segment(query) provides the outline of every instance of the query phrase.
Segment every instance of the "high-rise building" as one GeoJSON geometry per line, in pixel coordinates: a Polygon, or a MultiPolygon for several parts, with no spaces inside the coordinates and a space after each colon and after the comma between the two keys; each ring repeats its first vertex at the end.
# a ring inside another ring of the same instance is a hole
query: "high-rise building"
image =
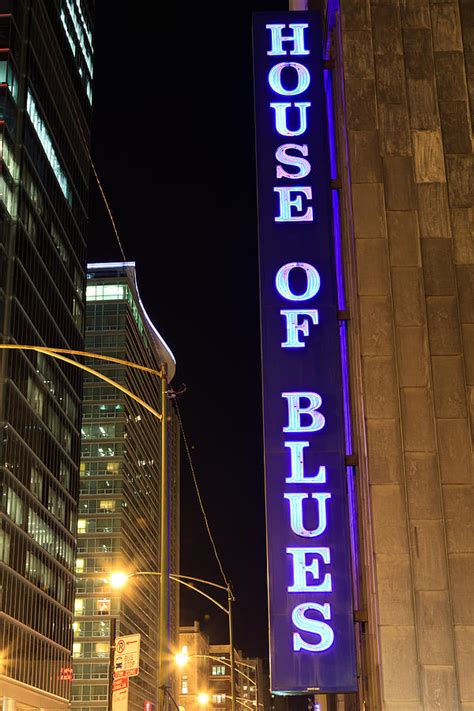
{"type": "MultiPolygon", "coordinates": [[[[91,0],[0,0],[0,132],[1,154],[0,199],[0,329],[3,343],[34,344],[71,349],[83,348],[83,293],[89,169],[88,150],[93,62],[91,0]]],[[[2,351],[0,362],[1,489],[0,536],[1,613],[0,618],[0,696],[5,707],[66,709],[71,689],[72,614],[74,595],[74,566],[80,435],[81,371],[37,352],[2,351]]]]}
{"type": "MultiPolygon", "coordinates": [[[[79,516],[78,521],[77,588],[75,606],[73,709],[107,711],[109,694],[109,654],[114,620],[117,636],[141,633],[140,675],[130,679],[129,710],[140,711],[157,703],[157,666],[159,599],[159,576],[136,576],[120,591],[112,591],[107,579],[111,572],[122,571],[128,574],[160,571],[160,507],[162,474],[161,459],[161,421],[115,387],[87,375],[84,382],[79,516]]],[[[140,364],[158,370],[166,364],[169,380],[174,376],[175,366],[173,355],[145,312],[138,293],[134,262],[88,265],[86,294],[86,347],[88,351],[140,364]]],[[[167,434],[169,495],[169,540],[170,572],[179,571],[179,513],[179,431],[173,409],[169,406],[167,434]]],[[[119,364],[88,359],[87,363],[161,411],[161,381],[158,376],[119,364]]],[[[178,623],[178,593],[176,584],[170,584],[170,647],[177,646],[178,623]]]]}

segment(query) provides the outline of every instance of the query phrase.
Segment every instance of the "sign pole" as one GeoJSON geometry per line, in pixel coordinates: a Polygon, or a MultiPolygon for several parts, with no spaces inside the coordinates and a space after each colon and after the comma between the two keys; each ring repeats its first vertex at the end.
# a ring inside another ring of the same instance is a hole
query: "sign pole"
{"type": "Polygon", "coordinates": [[[236,711],[235,675],[235,655],[233,637],[233,628],[232,605],[234,601],[234,597],[229,583],[227,591],[228,595],[228,610],[229,632],[230,657],[231,687],[231,707],[232,711],[236,711]]]}
{"type": "Polygon", "coordinates": [[[108,700],[108,707],[109,711],[112,711],[113,688],[114,672],[114,658],[115,648],[116,626],[117,621],[115,616],[110,618],[109,659],[109,677],[108,700]]]}
{"type": "MultiPolygon", "coordinates": [[[[167,450],[168,415],[167,410],[167,373],[166,364],[162,364],[161,393],[161,475],[162,479],[161,490],[160,528],[161,532],[160,543],[160,566],[159,627],[158,690],[162,687],[168,687],[168,673],[167,668],[169,651],[168,647],[169,625],[169,528],[168,524],[169,514],[169,492],[167,450]]],[[[164,688],[162,694],[162,708],[167,709],[167,695],[164,688]]]]}

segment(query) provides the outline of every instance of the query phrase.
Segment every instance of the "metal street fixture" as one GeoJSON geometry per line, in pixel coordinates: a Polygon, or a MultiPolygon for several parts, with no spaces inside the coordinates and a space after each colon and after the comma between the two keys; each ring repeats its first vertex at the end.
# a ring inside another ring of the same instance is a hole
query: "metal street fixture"
{"type": "MultiPolygon", "coordinates": [[[[169,487],[167,467],[167,397],[168,387],[166,366],[163,362],[160,371],[139,364],[122,359],[86,351],[33,345],[0,344],[0,349],[7,350],[31,350],[58,359],[93,375],[119,390],[142,406],[161,422],[161,508],[160,512],[161,523],[160,564],[164,572],[169,572],[169,546],[168,513],[169,487]],[[160,413],[140,397],[122,385],[96,370],[65,355],[66,354],[113,362],[147,372],[161,378],[162,413],[160,413]]],[[[165,673],[165,658],[167,653],[169,592],[168,587],[169,575],[160,581],[160,644],[158,652],[158,689],[165,689],[167,680],[165,673]]],[[[111,628],[116,626],[114,621],[111,628]]],[[[111,690],[109,689],[111,699],[111,690]]]]}
{"type": "MultiPolygon", "coordinates": [[[[190,576],[168,573],[168,579],[193,590],[209,600],[225,613],[228,617],[230,656],[231,682],[231,703],[232,711],[236,711],[235,674],[238,670],[236,668],[235,655],[233,641],[233,628],[232,605],[235,600],[230,584],[226,586],[221,585],[214,582],[190,576]],[[226,592],[227,596],[228,607],[227,608],[203,590],[195,585],[196,582],[211,586],[226,592]]],[[[115,572],[110,575],[109,582],[113,587],[120,588],[126,584],[127,580],[133,577],[144,576],[158,576],[163,577],[161,571],[139,571],[128,574],[121,572],[115,572]]],[[[162,658],[164,661],[165,655],[162,658]]]]}
{"type": "MultiPolygon", "coordinates": [[[[231,664],[221,657],[209,655],[194,654],[190,655],[182,650],[175,655],[175,662],[180,667],[184,667],[190,659],[209,659],[218,662],[223,665],[231,668],[231,664]]],[[[254,679],[238,669],[234,669],[235,673],[240,675],[253,684],[256,683],[254,679]]],[[[240,665],[250,668],[254,668],[253,666],[242,662],[234,661],[235,666],[240,665]]],[[[240,697],[236,697],[237,700],[240,697]]]]}
{"type": "Polygon", "coordinates": [[[34,345],[0,344],[0,350],[31,350],[58,359],[93,375],[119,390],[142,406],[155,417],[161,421],[161,442],[162,446],[161,461],[162,486],[161,491],[161,511],[160,572],[140,572],[129,574],[113,574],[109,579],[113,587],[122,587],[128,578],[139,575],[160,575],[160,609],[158,671],[158,687],[166,697],[167,677],[165,670],[165,660],[168,654],[169,579],[194,590],[212,602],[228,615],[231,673],[232,711],[236,711],[235,706],[235,658],[233,640],[232,604],[235,600],[230,584],[225,587],[212,582],[193,577],[170,574],[169,567],[168,499],[169,499],[167,468],[167,400],[168,386],[166,364],[162,364],[161,370],[156,370],[127,360],[85,351],[34,345]],[[157,411],[139,396],[100,372],[63,354],[66,354],[113,362],[144,371],[161,378],[162,413],[157,411]],[[228,604],[227,608],[191,583],[186,581],[200,582],[226,591],[228,604]]]}

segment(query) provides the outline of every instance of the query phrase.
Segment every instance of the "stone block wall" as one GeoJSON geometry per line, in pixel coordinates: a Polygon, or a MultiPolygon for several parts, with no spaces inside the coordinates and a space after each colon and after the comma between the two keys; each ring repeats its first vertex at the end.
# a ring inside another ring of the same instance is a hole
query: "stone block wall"
{"type": "Polygon", "coordinates": [[[350,329],[351,380],[356,450],[359,456],[358,483],[362,561],[362,596],[359,604],[367,609],[368,623],[361,637],[365,708],[389,711],[474,711],[474,514],[472,448],[474,424],[474,160],[472,132],[474,93],[474,0],[340,0],[331,32],[331,50],[335,65],[337,132],[340,165],[343,235],[347,294],[351,316],[350,329]]]}

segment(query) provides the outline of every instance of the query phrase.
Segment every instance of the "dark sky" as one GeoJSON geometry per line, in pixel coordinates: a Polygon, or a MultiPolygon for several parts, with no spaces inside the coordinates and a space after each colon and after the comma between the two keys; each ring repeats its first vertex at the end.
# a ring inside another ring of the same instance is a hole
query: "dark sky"
{"type": "MultiPolygon", "coordinates": [[[[251,10],[286,9],[288,4],[275,0],[269,4],[237,0],[229,7],[212,8],[209,4],[191,10],[179,3],[111,3],[97,0],[93,157],[111,206],[128,260],[136,260],[140,292],[146,309],[175,354],[178,365],[174,386],[186,383],[187,391],[179,403],[206,507],[227,576],[233,582],[236,594],[235,619],[236,645],[249,655],[267,655],[267,622],[259,334],[258,285],[251,40],[251,10]]],[[[182,451],[181,572],[221,582],[182,451]]],[[[89,260],[112,261],[122,259],[96,187],[92,186],[89,260]]],[[[182,597],[182,623],[202,620],[215,643],[227,641],[225,615],[194,593],[182,597]]]]}

